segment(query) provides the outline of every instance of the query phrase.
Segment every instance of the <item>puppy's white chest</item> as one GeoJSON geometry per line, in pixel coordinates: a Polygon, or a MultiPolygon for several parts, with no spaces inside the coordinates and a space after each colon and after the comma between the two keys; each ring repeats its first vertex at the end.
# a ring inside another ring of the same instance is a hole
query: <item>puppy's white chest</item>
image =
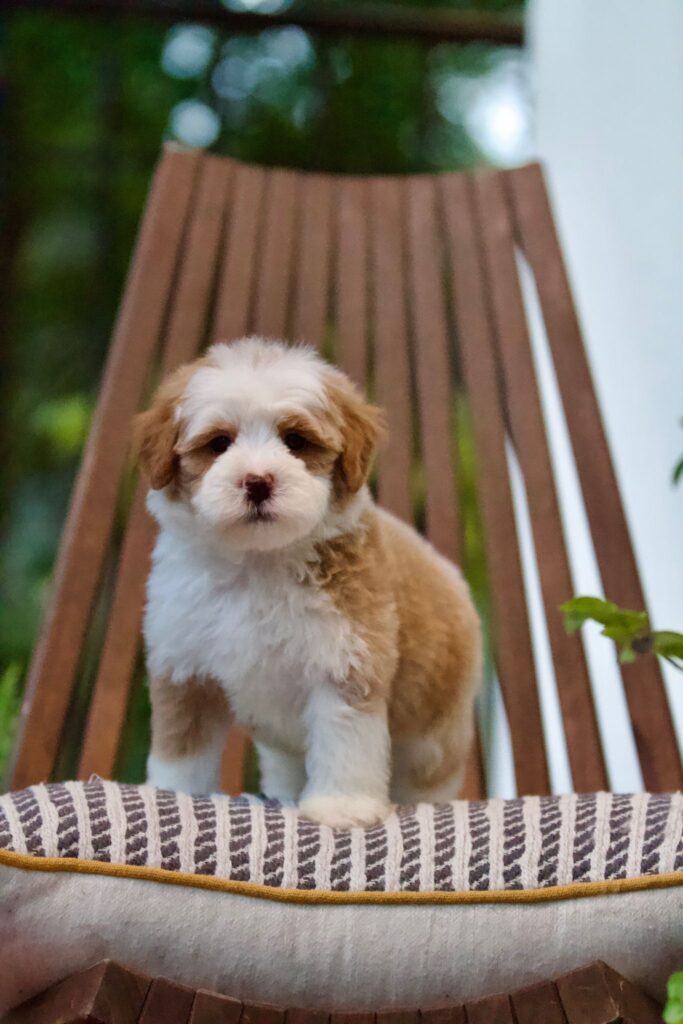
{"type": "Polygon", "coordinates": [[[242,564],[214,563],[202,553],[182,551],[161,531],[148,584],[145,632],[150,672],[168,676],[180,683],[191,676],[209,676],[223,684],[237,718],[259,738],[290,748],[303,745],[302,713],[312,687],[329,679],[344,679],[357,646],[349,620],[338,612],[329,598],[314,586],[298,579],[292,567],[275,559],[242,564]]]}

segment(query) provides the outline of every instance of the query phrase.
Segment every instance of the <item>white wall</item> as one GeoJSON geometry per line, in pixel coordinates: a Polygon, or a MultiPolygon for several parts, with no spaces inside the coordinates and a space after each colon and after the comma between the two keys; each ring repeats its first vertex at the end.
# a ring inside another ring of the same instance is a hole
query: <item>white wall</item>
{"type": "MultiPolygon", "coordinates": [[[[653,620],[657,627],[683,630],[683,484],[676,490],[671,487],[671,469],[683,450],[683,277],[683,1],[671,0],[531,0],[528,16],[536,105],[537,150],[547,168],[555,210],[605,421],[653,620]]],[[[679,731],[683,736],[683,674],[665,671],[679,731]]],[[[595,568],[579,549],[577,566],[579,581],[590,580],[595,568]]]]}

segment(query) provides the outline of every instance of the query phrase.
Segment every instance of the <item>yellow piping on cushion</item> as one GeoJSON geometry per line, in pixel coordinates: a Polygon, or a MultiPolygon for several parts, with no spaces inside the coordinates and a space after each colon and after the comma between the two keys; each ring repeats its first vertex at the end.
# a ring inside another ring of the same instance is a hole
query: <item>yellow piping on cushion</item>
{"type": "Polygon", "coordinates": [[[683,885],[683,872],[581,883],[528,890],[396,892],[311,890],[281,888],[157,868],[68,858],[47,858],[0,850],[0,865],[21,870],[83,874],[127,878],[191,887],[272,901],[308,904],[419,904],[436,905],[440,904],[533,903],[608,895],[673,887],[683,885]]]}

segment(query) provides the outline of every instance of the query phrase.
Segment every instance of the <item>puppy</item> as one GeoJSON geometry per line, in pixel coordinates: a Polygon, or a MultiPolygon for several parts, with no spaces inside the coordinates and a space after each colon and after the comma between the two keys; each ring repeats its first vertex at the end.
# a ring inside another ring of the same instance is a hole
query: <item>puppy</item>
{"type": "Polygon", "coordinates": [[[219,790],[219,765],[230,715],[251,735],[258,751],[263,793],[283,801],[299,801],[303,816],[336,827],[367,826],[383,821],[392,802],[447,800],[457,795],[473,730],[473,704],[480,674],[481,646],[479,621],[461,573],[409,527],[373,503],[366,481],[383,428],[381,411],[366,402],[348,379],[309,349],[253,338],[211,347],[205,356],[173,373],[160,387],[150,408],[136,419],[139,461],[151,487],[147,505],[160,526],[149,579],[144,626],[153,711],[148,780],[155,785],[201,794],[219,790]]]}

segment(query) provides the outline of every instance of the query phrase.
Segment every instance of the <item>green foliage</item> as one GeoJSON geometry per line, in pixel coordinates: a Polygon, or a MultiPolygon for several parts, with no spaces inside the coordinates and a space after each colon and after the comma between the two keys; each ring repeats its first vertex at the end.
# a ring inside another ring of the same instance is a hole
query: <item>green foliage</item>
{"type": "Polygon", "coordinates": [[[10,754],[20,707],[20,682],[22,674],[21,666],[17,663],[12,663],[6,667],[0,676],[0,780],[4,776],[10,754]]]}
{"type": "Polygon", "coordinates": [[[683,1024],[683,970],[673,974],[668,981],[667,990],[667,1002],[664,1009],[663,1018],[665,1024],[683,1024]]]}
{"type": "Polygon", "coordinates": [[[91,413],[91,403],[82,395],[72,395],[46,402],[37,408],[32,418],[32,424],[37,435],[49,441],[58,456],[68,458],[78,454],[86,437],[91,413]]]}
{"type": "Polygon", "coordinates": [[[560,608],[564,615],[566,631],[571,633],[582,627],[587,621],[594,621],[603,626],[600,634],[614,641],[618,649],[620,662],[625,663],[635,662],[637,655],[652,653],[663,658],[683,672],[683,634],[672,631],[652,631],[647,613],[624,609],[609,601],[594,597],[583,596],[574,598],[564,603],[560,608]]]}

